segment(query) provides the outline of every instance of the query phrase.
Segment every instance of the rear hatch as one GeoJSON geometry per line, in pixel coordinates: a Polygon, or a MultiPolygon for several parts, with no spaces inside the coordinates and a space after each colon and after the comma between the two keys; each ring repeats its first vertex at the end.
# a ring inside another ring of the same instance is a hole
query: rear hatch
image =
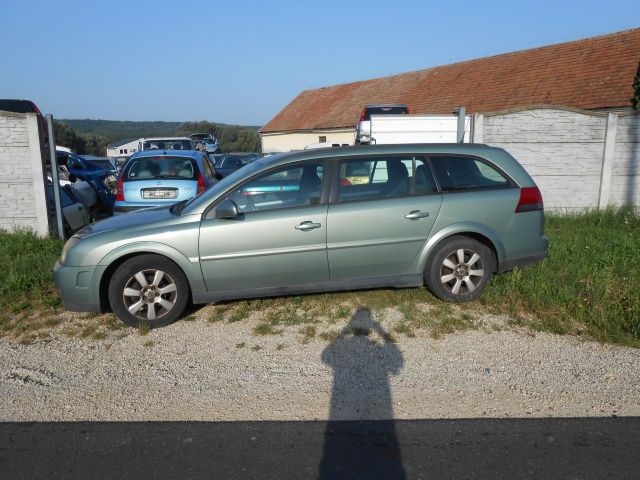
{"type": "Polygon", "coordinates": [[[191,198],[197,195],[199,171],[196,161],[188,157],[159,156],[157,157],[142,157],[131,161],[123,174],[122,186],[124,201],[137,204],[152,204],[173,203],[191,198]]]}

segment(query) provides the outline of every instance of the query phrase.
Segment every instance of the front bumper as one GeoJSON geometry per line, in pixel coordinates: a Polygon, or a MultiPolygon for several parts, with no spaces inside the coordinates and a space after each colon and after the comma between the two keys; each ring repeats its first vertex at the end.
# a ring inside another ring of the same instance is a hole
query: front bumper
{"type": "Polygon", "coordinates": [[[101,312],[101,307],[99,291],[99,283],[106,266],[86,266],[80,267],[64,266],[58,261],[53,268],[54,280],[60,294],[63,304],[67,310],[81,312],[101,312]]]}

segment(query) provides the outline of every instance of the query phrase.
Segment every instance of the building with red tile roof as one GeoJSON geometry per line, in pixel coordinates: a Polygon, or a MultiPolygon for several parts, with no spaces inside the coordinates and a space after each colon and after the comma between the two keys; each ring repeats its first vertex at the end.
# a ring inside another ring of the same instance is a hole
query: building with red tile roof
{"type": "Polygon", "coordinates": [[[412,114],[449,114],[456,106],[465,106],[468,113],[482,113],[540,105],[554,105],[588,110],[631,109],[632,86],[640,61],[640,27],[611,34],[440,66],[408,73],[303,91],[261,129],[264,151],[280,151],[285,144],[320,142],[324,136],[330,144],[334,138],[337,143],[352,143],[354,131],[363,106],[375,103],[402,103],[408,105],[412,114]]]}

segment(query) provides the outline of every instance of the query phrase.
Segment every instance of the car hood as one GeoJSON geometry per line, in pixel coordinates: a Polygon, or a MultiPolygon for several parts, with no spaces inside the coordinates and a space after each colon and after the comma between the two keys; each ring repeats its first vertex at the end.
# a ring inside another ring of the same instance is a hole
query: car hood
{"type": "Polygon", "coordinates": [[[92,224],[78,231],[73,237],[82,238],[109,231],[125,229],[131,227],[142,227],[148,224],[155,223],[176,217],[169,211],[171,205],[143,209],[135,211],[129,213],[108,218],[92,224]]]}

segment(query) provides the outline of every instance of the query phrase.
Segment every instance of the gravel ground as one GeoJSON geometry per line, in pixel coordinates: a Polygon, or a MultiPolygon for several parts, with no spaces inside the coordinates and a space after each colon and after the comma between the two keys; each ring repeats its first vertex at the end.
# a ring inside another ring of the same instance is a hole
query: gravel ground
{"type": "Polygon", "coordinates": [[[207,323],[210,306],[196,312],[196,321],[183,321],[143,336],[131,328],[101,340],[80,338],[53,332],[48,341],[23,345],[11,338],[0,338],[0,421],[121,420],[281,420],[458,418],[640,415],[640,350],[600,344],[572,337],[530,332],[522,329],[495,328],[502,320],[487,316],[476,318],[479,328],[434,339],[421,330],[414,338],[398,335],[396,342],[386,341],[384,333],[392,328],[393,315],[386,315],[381,326],[364,311],[333,325],[317,325],[317,332],[349,330],[331,341],[299,334],[300,327],[282,328],[278,334],[258,336],[252,331],[258,322],[251,319],[235,323],[207,323]]]}

